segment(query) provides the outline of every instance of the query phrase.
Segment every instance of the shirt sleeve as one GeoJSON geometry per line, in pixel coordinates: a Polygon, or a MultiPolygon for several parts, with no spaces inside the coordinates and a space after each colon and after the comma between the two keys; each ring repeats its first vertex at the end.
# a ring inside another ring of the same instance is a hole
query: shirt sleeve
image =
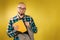
{"type": "Polygon", "coordinates": [[[10,37],[14,37],[16,35],[15,31],[16,32],[12,26],[13,23],[12,20],[10,20],[8,25],[7,32],[8,36],[10,37]]]}
{"type": "Polygon", "coordinates": [[[37,28],[34,22],[33,18],[31,18],[30,26],[31,26],[33,33],[37,33],[37,28]]]}

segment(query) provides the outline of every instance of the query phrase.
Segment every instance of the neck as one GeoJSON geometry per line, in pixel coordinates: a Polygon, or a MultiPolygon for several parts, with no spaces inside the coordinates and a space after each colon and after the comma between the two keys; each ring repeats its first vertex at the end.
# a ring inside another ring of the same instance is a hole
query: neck
{"type": "Polygon", "coordinates": [[[25,14],[19,14],[19,17],[22,18],[23,18],[25,14]]]}

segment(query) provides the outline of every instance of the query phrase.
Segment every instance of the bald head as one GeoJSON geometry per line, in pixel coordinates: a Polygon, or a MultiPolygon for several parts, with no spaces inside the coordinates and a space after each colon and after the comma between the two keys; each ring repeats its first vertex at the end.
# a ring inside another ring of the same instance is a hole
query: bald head
{"type": "Polygon", "coordinates": [[[19,2],[18,5],[18,7],[23,7],[24,8],[25,7],[26,9],[26,6],[24,2],[19,2]]]}
{"type": "Polygon", "coordinates": [[[24,15],[26,10],[26,6],[23,2],[19,2],[18,7],[17,5],[17,10],[20,15],[24,15]]]}

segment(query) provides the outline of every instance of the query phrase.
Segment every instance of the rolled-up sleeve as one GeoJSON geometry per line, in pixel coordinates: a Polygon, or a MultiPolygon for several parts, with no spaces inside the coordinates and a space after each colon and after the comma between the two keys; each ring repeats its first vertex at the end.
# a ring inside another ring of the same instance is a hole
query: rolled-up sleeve
{"type": "Polygon", "coordinates": [[[31,18],[30,26],[31,26],[33,33],[37,33],[37,28],[34,22],[33,18],[31,18]]]}
{"type": "Polygon", "coordinates": [[[16,32],[12,26],[13,23],[11,19],[8,24],[7,33],[9,37],[13,37],[17,34],[14,32],[16,32]]]}

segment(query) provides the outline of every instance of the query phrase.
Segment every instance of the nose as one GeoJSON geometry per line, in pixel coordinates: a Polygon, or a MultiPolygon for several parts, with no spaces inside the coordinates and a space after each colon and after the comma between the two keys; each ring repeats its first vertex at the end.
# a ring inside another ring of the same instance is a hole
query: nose
{"type": "Polygon", "coordinates": [[[20,10],[22,12],[25,10],[20,10]]]}

